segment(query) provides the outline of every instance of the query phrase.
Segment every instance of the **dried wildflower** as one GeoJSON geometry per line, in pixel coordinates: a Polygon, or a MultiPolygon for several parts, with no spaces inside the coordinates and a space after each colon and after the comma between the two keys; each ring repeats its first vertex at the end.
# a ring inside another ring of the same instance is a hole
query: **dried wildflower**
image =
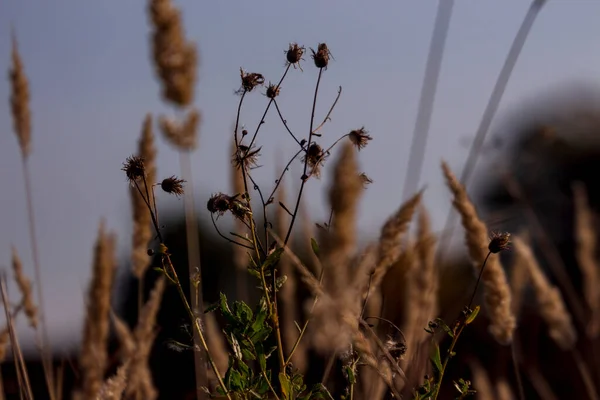
{"type": "Polygon", "coordinates": [[[266,96],[272,99],[273,99],[279,95],[280,91],[280,86],[276,85],[273,84],[269,82],[266,93],[266,96]]]}
{"type": "Polygon", "coordinates": [[[241,82],[242,80],[241,87],[237,93],[250,92],[257,86],[264,85],[264,78],[262,74],[256,73],[247,73],[242,69],[240,67],[241,82]]]}
{"type": "Polygon", "coordinates": [[[286,59],[289,64],[298,64],[300,60],[301,60],[305,50],[304,46],[300,46],[296,43],[292,43],[288,45],[290,46],[286,52],[286,59]]]}
{"type": "Polygon", "coordinates": [[[323,150],[318,144],[314,143],[309,146],[307,151],[302,161],[307,163],[307,164],[311,169],[311,174],[317,177],[320,177],[320,168],[323,164],[325,157],[323,150]]]}
{"type": "Polygon", "coordinates": [[[324,43],[319,43],[318,48],[316,52],[311,48],[312,53],[312,57],[314,61],[316,67],[321,69],[323,68],[327,68],[331,54],[326,44],[324,43]]]}
{"type": "Polygon", "coordinates": [[[218,194],[211,196],[207,204],[208,210],[212,213],[218,213],[219,216],[223,215],[227,211],[229,210],[229,206],[231,197],[222,193],[218,193],[218,194]]]}
{"type": "Polygon", "coordinates": [[[261,148],[255,149],[255,147],[250,148],[244,145],[239,145],[236,150],[234,154],[232,159],[232,163],[239,169],[243,167],[246,170],[256,168],[259,155],[261,148]]]}
{"type": "Polygon", "coordinates": [[[509,248],[510,240],[510,233],[493,232],[490,238],[490,242],[488,246],[488,249],[490,252],[495,254],[500,252],[509,248]]]}
{"type": "Polygon", "coordinates": [[[239,193],[233,196],[229,196],[223,193],[219,193],[210,197],[207,206],[208,210],[212,213],[216,213],[220,216],[224,215],[228,210],[238,219],[242,220],[251,215],[251,210],[244,202],[238,199],[239,193]]]}
{"type": "Polygon", "coordinates": [[[176,195],[178,197],[184,193],[183,184],[186,180],[178,179],[175,175],[165,179],[161,183],[161,189],[167,193],[176,195]]]}
{"type": "Polygon", "coordinates": [[[373,183],[373,180],[369,177],[363,172],[362,171],[359,175],[359,178],[364,187],[366,188],[369,184],[373,183]]]}
{"type": "Polygon", "coordinates": [[[364,127],[359,128],[361,129],[354,130],[349,133],[348,136],[350,140],[358,149],[359,150],[363,148],[367,145],[368,141],[372,140],[372,138],[365,129],[364,127]]]}
{"type": "Polygon", "coordinates": [[[133,155],[127,158],[125,164],[124,162],[122,170],[125,171],[127,177],[130,182],[135,182],[136,180],[145,176],[145,171],[144,160],[142,157],[133,155]]]}

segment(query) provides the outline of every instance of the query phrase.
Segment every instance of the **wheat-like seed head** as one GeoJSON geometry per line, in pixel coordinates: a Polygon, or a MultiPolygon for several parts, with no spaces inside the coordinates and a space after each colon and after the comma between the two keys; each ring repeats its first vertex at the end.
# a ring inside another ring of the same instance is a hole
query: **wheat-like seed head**
{"type": "Polygon", "coordinates": [[[9,72],[9,77],[11,85],[11,95],[10,99],[12,116],[13,118],[14,130],[18,140],[22,155],[25,159],[29,156],[31,149],[31,118],[29,106],[29,85],[27,77],[24,70],[24,66],[18,51],[17,40],[13,33],[12,40],[12,67],[9,72]]]}
{"type": "MultiPolygon", "coordinates": [[[[484,300],[491,320],[489,330],[494,337],[500,344],[507,344],[511,342],[516,325],[516,321],[511,309],[511,294],[504,270],[497,255],[491,254],[488,259],[482,277],[482,281],[484,288],[484,300]]],[[[477,273],[479,273],[488,254],[492,250],[488,250],[489,244],[488,231],[486,226],[480,219],[474,206],[468,197],[465,187],[460,183],[447,164],[443,162],[442,167],[447,184],[454,196],[453,205],[460,214],[462,224],[465,230],[465,240],[469,254],[477,273]]]]}
{"type": "Polygon", "coordinates": [[[162,298],[166,285],[166,277],[163,275],[156,281],[149,298],[140,311],[137,325],[133,332],[133,336],[135,340],[136,346],[135,350],[131,358],[131,365],[127,385],[125,392],[127,396],[140,396],[145,399],[151,400],[155,399],[158,395],[152,381],[150,368],[148,363],[153,343],[156,336],[155,327],[157,315],[161,304],[162,298]]]}
{"type": "Polygon", "coordinates": [[[402,204],[396,212],[386,221],[381,229],[378,252],[378,259],[375,266],[372,287],[378,287],[389,268],[398,260],[402,252],[402,241],[408,229],[414,213],[421,201],[422,192],[419,192],[402,204]]]}
{"type": "Polygon", "coordinates": [[[181,150],[187,150],[191,151],[197,147],[197,132],[201,117],[200,112],[196,109],[191,109],[185,116],[183,121],[179,122],[165,117],[160,117],[159,124],[164,136],[170,144],[181,150]]]}
{"type": "Polygon", "coordinates": [[[95,398],[102,384],[108,361],[107,350],[107,343],[110,325],[109,321],[111,306],[111,297],[116,269],[115,250],[116,236],[105,232],[104,222],[101,222],[94,250],[94,259],[92,267],[92,279],[88,291],[87,308],[83,336],[83,343],[80,358],[82,376],[82,395],[86,398],[95,398]]]}
{"type": "Polygon", "coordinates": [[[575,229],[574,233],[576,246],[575,253],[582,276],[584,297],[591,311],[591,317],[587,328],[589,336],[596,337],[600,332],[600,267],[596,259],[596,251],[597,235],[594,226],[594,216],[588,202],[585,186],[581,183],[573,184],[573,190],[575,210],[575,229]]]}
{"type": "Polygon", "coordinates": [[[410,360],[415,350],[427,337],[427,332],[422,328],[434,319],[437,312],[438,275],[435,263],[435,239],[431,231],[429,217],[425,209],[421,207],[418,219],[418,227],[415,250],[417,260],[414,266],[407,272],[405,318],[405,327],[407,352],[406,359],[410,360]]]}
{"type": "Polygon", "coordinates": [[[152,34],[152,51],[156,72],[161,81],[163,98],[181,107],[188,106],[193,102],[197,63],[197,52],[195,44],[185,40],[184,31],[179,10],[172,4],[171,0],[149,0],[148,5],[148,10],[154,30],[152,34]]]}
{"type": "Polygon", "coordinates": [[[33,294],[31,282],[24,272],[20,258],[14,245],[12,248],[12,265],[16,283],[22,296],[22,302],[24,310],[30,325],[35,329],[38,324],[38,311],[33,298],[33,294]]]}
{"type": "Polygon", "coordinates": [[[522,263],[527,269],[532,285],[534,289],[539,307],[540,316],[547,322],[550,337],[556,342],[561,349],[566,350],[572,349],[577,339],[577,334],[572,322],[571,316],[568,311],[565,305],[560,291],[550,283],[544,274],[528,244],[522,239],[517,237],[513,240],[516,256],[522,259],[522,263]]]}

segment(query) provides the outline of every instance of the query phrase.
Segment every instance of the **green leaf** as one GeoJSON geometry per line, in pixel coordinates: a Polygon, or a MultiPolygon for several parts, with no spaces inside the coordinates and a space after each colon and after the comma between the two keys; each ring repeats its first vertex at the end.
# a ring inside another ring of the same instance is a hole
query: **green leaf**
{"type": "Polygon", "coordinates": [[[347,366],[345,367],[348,378],[348,382],[351,384],[355,384],[356,382],[356,378],[354,373],[354,369],[350,366],[347,366]]]}
{"type": "Polygon", "coordinates": [[[432,363],[438,372],[442,372],[442,366],[440,350],[438,343],[434,343],[434,347],[431,354],[430,358],[432,362],[432,363]]]}
{"type": "Polygon", "coordinates": [[[436,318],[435,322],[452,338],[454,338],[454,335],[452,329],[440,318],[436,318]]]}
{"type": "Polygon", "coordinates": [[[245,387],[243,379],[241,375],[237,370],[233,369],[232,368],[229,378],[229,386],[231,390],[236,391],[242,391],[245,387]]]}
{"type": "Polygon", "coordinates": [[[279,260],[284,251],[284,249],[283,248],[279,248],[275,250],[270,254],[262,265],[261,268],[263,270],[267,269],[276,264],[279,260]]]}
{"type": "Polygon", "coordinates": [[[313,253],[318,257],[319,257],[319,253],[320,251],[319,246],[315,239],[313,238],[311,238],[311,245],[313,253]]]}
{"type": "Polygon", "coordinates": [[[264,353],[265,352],[258,352],[258,357],[259,365],[261,369],[261,371],[266,371],[266,357],[264,353]]]}
{"type": "Polygon", "coordinates": [[[285,373],[281,372],[278,376],[282,392],[284,399],[291,399],[292,388],[291,383],[285,373]]]}
{"type": "Polygon", "coordinates": [[[228,304],[226,295],[224,293],[220,293],[220,310],[223,315],[231,322],[233,322],[236,320],[228,304]]]}
{"type": "Polygon", "coordinates": [[[233,307],[236,319],[245,327],[248,326],[253,319],[253,313],[250,307],[242,301],[236,301],[233,305],[233,307]]]}
{"type": "Polygon", "coordinates": [[[206,307],[204,311],[205,314],[212,312],[218,309],[220,305],[219,302],[214,302],[206,307]]]}
{"type": "Polygon", "coordinates": [[[478,314],[480,310],[480,306],[479,305],[475,307],[475,308],[471,313],[466,319],[465,323],[468,325],[472,323],[474,321],[478,314]]]}

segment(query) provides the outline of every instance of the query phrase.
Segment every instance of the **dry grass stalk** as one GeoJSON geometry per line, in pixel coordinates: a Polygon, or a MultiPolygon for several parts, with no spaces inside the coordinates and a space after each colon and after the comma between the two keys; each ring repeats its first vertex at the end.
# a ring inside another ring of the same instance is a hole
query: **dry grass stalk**
{"type": "Polygon", "coordinates": [[[96,399],[99,400],[121,400],[126,386],[130,365],[129,361],[126,361],[118,368],[116,374],[112,377],[106,380],[101,387],[98,395],[96,399]]]}
{"type": "Polygon", "coordinates": [[[518,316],[519,312],[520,312],[524,294],[529,282],[529,275],[527,271],[527,267],[523,265],[524,259],[517,257],[513,261],[510,276],[510,283],[512,300],[511,301],[512,310],[515,316],[518,316]]]}
{"type": "Polygon", "coordinates": [[[197,53],[195,44],[186,41],[180,13],[172,4],[171,0],[149,0],[148,10],[154,30],[152,34],[152,44],[153,58],[156,72],[162,84],[162,95],[164,99],[170,101],[179,106],[184,107],[189,105],[193,102],[196,77],[197,53]]]}
{"type": "MultiPolygon", "coordinates": [[[[208,345],[211,351],[211,355],[217,366],[219,371],[223,376],[226,372],[228,367],[229,357],[227,345],[222,332],[220,330],[213,313],[208,313],[204,315],[205,331],[208,345]]],[[[210,371],[214,377],[214,371],[210,370],[210,371]]],[[[216,382],[216,377],[213,378],[216,382]]]]}
{"type": "Polygon", "coordinates": [[[493,387],[488,374],[481,364],[477,361],[474,360],[469,363],[471,372],[473,385],[473,389],[476,390],[476,398],[480,400],[495,400],[496,396],[495,396],[493,387]]]}
{"type": "Polygon", "coordinates": [[[588,335],[595,338],[600,332],[600,267],[596,259],[596,251],[597,235],[594,226],[594,216],[590,208],[585,187],[582,183],[573,184],[573,189],[575,209],[575,230],[574,235],[576,239],[576,249],[575,253],[582,276],[584,297],[591,311],[591,316],[587,327],[588,335]]]}
{"type": "Polygon", "coordinates": [[[10,342],[10,334],[9,329],[10,328],[6,327],[0,332],[0,363],[4,361],[6,356],[7,348],[10,342]]]}
{"type": "Polygon", "coordinates": [[[328,269],[328,275],[325,280],[328,291],[333,295],[343,292],[348,284],[349,277],[348,268],[356,246],[356,222],[359,201],[362,193],[362,185],[358,177],[358,165],[354,148],[350,142],[346,142],[343,146],[338,160],[334,167],[333,176],[333,183],[329,191],[329,201],[333,215],[333,221],[328,231],[322,231],[323,233],[320,244],[322,251],[324,263],[328,269]]]}
{"type": "Polygon", "coordinates": [[[359,200],[362,193],[362,185],[358,177],[358,168],[355,150],[349,141],[342,148],[341,153],[334,167],[333,182],[329,192],[329,201],[333,211],[333,221],[328,232],[323,231],[321,241],[321,255],[324,267],[327,273],[324,279],[324,283],[328,296],[318,303],[315,309],[315,328],[312,339],[317,349],[326,352],[332,352],[343,351],[351,342],[352,326],[357,326],[357,318],[360,311],[360,298],[357,293],[353,293],[348,289],[349,283],[349,267],[356,245],[356,218],[359,200]]]}
{"type": "Polygon", "coordinates": [[[505,378],[500,378],[496,383],[496,395],[497,393],[496,399],[499,400],[515,400],[516,398],[513,392],[509,383],[507,382],[505,378]]]}
{"type": "MultiPolygon", "coordinates": [[[[232,250],[233,254],[233,263],[236,269],[236,289],[237,294],[242,300],[247,301],[248,297],[247,272],[248,260],[248,255],[245,248],[239,246],[233,246],[232,250]]],[[[230,165],[230,179],[233,194],[243,194],[245,190],[242,170],[236,167],[233,162],[230,165]]],[[[236,218],[234,222],[234,229],[235,233],[243,237],[249,233],[249,231],[246,227],[243,222],[236,218]]],[[[237,148],[235,141],[231,141],[230,154],[236,154],[237,148]]]]}
{"type": "Polygon", "coordinates": [[[374,274],[372,283],[373,287],[378,287],[389,268],[398,260],[402,252],[401,248],[402,241],[412,219],[414,213],[421,201],[422,192],[419,192],[402,204],[396,212],[386,221],[381,230],[379,241],[378,258],[374,271],[374,274]]]}
{"type": "Polygon", "coordinates": [[[11,52],[12,60],[12,67],[9,72],[9,78],[11,85],[11,95],[10,99],[14,128],[23,158],[27,159],[31,150],[31,118],[29,106],[29,85],[27,77],[24,70],[24,66],[18,51],[17,39],[13,33],[12,38],[12,48],[11,52]]]}
{"type": "MultiPolygon", "coordinates": [[[[130,187],[130,197],[132,202],[133,220],[132,247],[132,267],[133,273],[139,280],[143,277],[150,263],[150,258],[147,253],[149,243],[153,238],[152,224],[150,212],[144,200],[135,187],[130,187]]],[[[152,129],[152,118],[151,114],[147,114],[144,120],[142,129],[141,136],[138,142],[138,156],[143,157],[147,185],[153,185],[157,180],[156,155],[157,151],[154,142],[154,135],[152,129]]]]}
{"type": "Polygon", "coordinates": [[[516,257],[523,259],[523,264],[527,269],[539,306],[539,312],[548,325],[549,335],[557,344],[562,350],[571,350],[577,341],[577,334],[572,322],[571,316],[566,308],[560,291],[549,282],[538,263],[532,251],[527,243],[519,237],[515,237],[513,241],[516,257]]]}
{"type": "MultiPolygon", "coordinates": [[[[500,344],[511,344],[516,325],[516,321],[511,309],[511,294],[504,270],[496,254],[491,254],[488,259],[482,277],[482,281],[484,288],[484,299],[487,310],[490,316],[490,332],[500,344]]],[[[447,164],[443,162],[442,167],[447,184],[454,196],[453,204],[460,215],[462,224],[465,230],[465,240],[469,254],[478,275],[489,252],[488,248],[489,242],[488,231],[486,226],[479,217],[475,208],[469,198],[465,188],[452,172],[447,164]]]]}
{"type": "Polygon", "coordinates": [[[118,316],[113,312],[111,312],[111,315],[116,335],[120,345],[120,351],[122,359],[126,360],[130,358],[135,351],[136,345],[135,340],[131,331],[127,323],[118,316]]]}
{"type": "Polygon", "coordinates": [[[187,114],[182,122],[180,122],[164,117],[160,117],[159,122],[163,134],[167,141],[176,147],[181,150],[192,150],[196,148],[197,144],[197,132],[200,121],[200,112],[195,109],[191,109],[187,114]]]}
{"type": "Polygon", "coordinates": [[[425,209],[421,207],[418,219],[418,228],[415,249],[417,258],[416,263],[408,272],[407,276],[406,291],[407,303],[405,309],[405,328],[407,352],[405,356],[406,360],[410,360],[421,343],[429,337],[424,327],[436,317],[437,309],[438,275],[435,264],[435,245],[436,241],[431,229],[429,217],[425,209]]]}
{"type": "Polygon", "coordinates": [[[14,245],[11,249],[12,253],[12,264],[15,280],[22,296],[22,302],[24,311],[31,327],[36,328],[38,324],[37,313],[37,308],[34,301],[31,283],[29,279],[24,273],[21,261],[14,245]]]}
{"type": "Polygon", "coordinates": [[[163,274],[156,282],[148,300],[140,311],[137,324],[133,334],[136,346],[131,358],[131,365],[127,385],[125,392],[128,397],[141,398],[151,400],[157,398],[158,394],[153,384],[150,368],[148,362],[156,334],[155,329],[156,317],[160,308],[162,298],[166,284],[166,278],[163,274]]]}
{"type": "Polygon", "coordinates": [[[13,313],[10,312],[10,301],[8,295],[6,271],[2,271],[0,274],[0,290],[2,298],[2,303],[4,308],[8,331],[10,336],[11,348],[13,355],[15,365],[17,370],[18,386],[20,391],[21,397],[29,400],[33,400],[33,396],[26,364],[24,360],[23,356],[14,324],[14,318],[13,313]]]}
{"type": "Polygon", "coordinates": [[[111,306],[111,296],[117,265],[115,259],[115,242],[116,238],[114,234],[107,234],[102,220],[94,250],[94,259],[92,269],[92,277],[88,293],[86,316],[83,334],[83,343],[80,356],[80,361],[82,377],[82,395],[86,398],[95,398],[103,382],[108,360],[107,351],[107,342],[109,335],[109,321],[111,306]]]}

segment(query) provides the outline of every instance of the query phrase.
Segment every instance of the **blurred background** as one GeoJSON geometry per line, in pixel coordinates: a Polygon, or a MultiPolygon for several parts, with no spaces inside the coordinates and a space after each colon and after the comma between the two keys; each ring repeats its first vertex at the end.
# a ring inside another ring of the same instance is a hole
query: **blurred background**
{"type": "MultiPolygon", "coordinates": [[[[118,235],[118,255],[126,271],[130,249],[131,213],[127,183],[121,168],[124,160],[135,151],[145,113],[173,113],[160,99],[160,90],[150,61],[149,26],[145,1],[86,2],[58,0],[53,2],[3,2],[0,6],[0,68],[9,71],[12,29],[16,35],[30,85],[33,138],[31,168],[47,315],[53,349],[67,353],[78,348],[84,312],[84,295],[90,276],[93,245],[101,217],[118,235]]],[[[364,126],[375,139],[360,154],[361,169],[373,180],[360,205],[361,242],[376,238],[383,222],[400,204],[429,45],[438,5],[433,1],[412,2],[306,1],[301,3],[259,2],[204,2],[179,0],[175,4],[182,9],[187,37],[199,46],[199,77],[195,103],[202,112],[198,149],[192,156],[196,205],[205,237],[214,235],[205,205],[211,193],[230,190],[230,140],[238,99],[239,69],[262,73],[267,81],[278,82],[284,69],[284,52],[291,41],[313,48],[326,41],[334,58],[323,77],[317,119],[323,118],[341,85],[344,92],[323,132],[323,142],[330,143],[346,132],[364,126]]],[[[547,167],[535,169],[521,165],[521,142],[543,124],[557,125],[560,138],[577,143],[573,152],[599,145],[593,134],[600,129],[600,29],[600,3],[588,1],[549,1],[537,18],[507,86],[476,172],[475,198],[488,215],[491,227],[516,228],[520,210],[497,214],[510,203],[498,185],[497,165],[538,176],[551,173],[547,167]]],[[[482,115],[511,43],[530,5],[526,1],[456,2],[450,22],[419,188],[426,186],[425,201],[436,231],[442,229],[450,208],[450,197],[439,166],[443,158],[457,174],[461,170],[482,115]]],[[[33,276],[21,166],[8,103],[10,92],[9,79],[1,79],[0,134],[0,265],[9,266],[11,244],[20,250],[27,274],[33,276]]],[[[297,132],[307,131],[316,70],[307,54],[301,70],[292,70],[281,89],[279,101],[288,124],[297,132]]],[[[275,113],[268,115],[257,144],[263,146],[260,169],[254,174],[259,185],[271,187],[280,168],[297,150],[275,113]]],[[[325,189],[329,182],[327,170],[320,180],[309,180],[305,197],[313,221],[324,222],[328,217],[325,189]]],[[[181,224],[183,200],[161,194],[157,200],[163,213],[163,224],[174,231],[181,224]]],[[[160,178],[179,173],[177,151],[158,138],[158,174],[160,178]]],[[[250,130],[255,129],[268,98],[253,92],[243,111],[241,121],[250,130]]],[[[562,190],[553,178],[547,186],[528,175],[523,184],[537,183],[538,205],[550,190],[562,190]]],[[[285,183],[291,197],[298,188],[302,164],[295,161],[285,183]]],[[[23,321],[20,336],[26,351],[32,350],[32,334],[23,321]]],[[[581,179],[578,160],[564,182],[581,179]]],[[[586,170],[592,172],[596,153],[585,152],[586,170]]],[[[551,226],[559,243],[566,229],[556,224],[551,226]]],[[[219,283],[228,288],[228,276],[218,276],[219,283]]],[[[559,158],[549,151],[546,160],[555,161],[559,158]]],[[[592,183],[597,175],[589,173],[584,178],[592,183]]],[[[462,243],[462,233],[457,230],[456,243],[462,243]]],[[[455,246],[457,258],[463,251],[462,246],[455,246]]],[[[231,221],[223,217],[224,231],[231,221]]],[[[127,288],[126,272],[120,281],[127,288]]],[[[552,219],[552,206],[544,215],[552,219]]]]}

